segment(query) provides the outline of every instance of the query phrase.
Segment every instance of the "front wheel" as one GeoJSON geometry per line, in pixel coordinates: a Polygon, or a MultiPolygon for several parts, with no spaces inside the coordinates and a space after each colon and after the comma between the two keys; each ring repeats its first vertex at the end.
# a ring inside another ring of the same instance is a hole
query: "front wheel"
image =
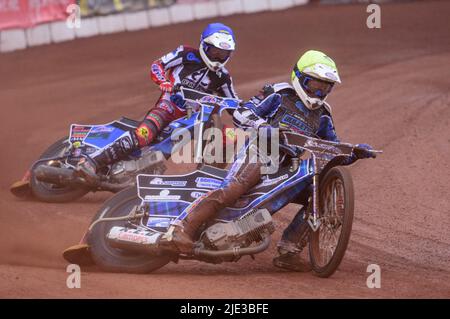
{"type": "MultiPolygon", "coordinates": [[[[147,273],[160,268],[170,262],[172,258],[164,255],[158,256],[154,256],[142,253],[132,252],[112,247],[107,241],[106,236],[112,227],[117,226],[126,227],[126,220],[119,221],[98,222],[89,233],[88,240],[93,261],[102,269],[106,271],[113,272],[140,273],[147,273]]],[[[135,187],[130,187],[121,191],[105,202],[91,222],[93,222],[101,218],[119,217],[128,215],[135,205],[139,205],[141,201],[137,196],[135,187]]]]}
{"type": "MultiPolygon", "coordinates": [[[[42,201],[56,203],[69,202],[80,198],[90,191],[86,188],[69,186],[62,186],[39,181],[32,170],[30,180],[30,185],[32,193],[36,198],[42,201]]],[[[38,159],[42,159],[60,157],[69,149],[70,145],[68,137],[66,137],[59,140],[50,146],[38,159]]],[[[43,162],[39,165],[49,165],[50,161],[46,162],[43,162]]],[[[57,165],[61,163],[52,163],[52,165],[57,165]]]]}
{"type": "Polygon", "coordinates": [[[320,182],[319,191],[319,219],[321,223],[319,227],[316,231],[311,230],[310,235],[309,253],[314,275],[321,277],[329,277],[334,273],[340,264],[345,254],[351,234],[354,211],[354,193],[353,184],[350,172],[345,167],[334,167],[327,172],[320,182]]]}

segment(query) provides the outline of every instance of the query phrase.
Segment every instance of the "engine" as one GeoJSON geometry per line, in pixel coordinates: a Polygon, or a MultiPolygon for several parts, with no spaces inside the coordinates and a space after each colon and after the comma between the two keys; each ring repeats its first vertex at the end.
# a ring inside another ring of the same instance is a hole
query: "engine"
{"type": "Polygon", "coordinates": [[[267,209],[259,209],[248,213],[239,219],[229,222],[218,222],[207,228],[204,235],[204,240],[206,245],[215,249],[220,250],[231,249],[235,247],[245,247],[250,245],[251,243],[260,241],[264,237],[269,235],[274,232],[275,229],[271,215],[267,209]]]}

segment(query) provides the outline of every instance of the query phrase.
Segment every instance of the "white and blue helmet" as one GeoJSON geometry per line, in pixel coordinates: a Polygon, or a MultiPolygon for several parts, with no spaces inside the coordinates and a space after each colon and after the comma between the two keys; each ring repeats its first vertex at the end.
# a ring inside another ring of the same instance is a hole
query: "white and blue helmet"
{"type": "Polygon", "coordinates": [[[218,71],[226,64],[231,56],[231,54],[235,49],[235,41],[234,34],[231,28],[221,23],[212,23],[206,27],[201,36],[200,46],[199,50],[202,59],[209,69],[213,71],[218,71]]]}

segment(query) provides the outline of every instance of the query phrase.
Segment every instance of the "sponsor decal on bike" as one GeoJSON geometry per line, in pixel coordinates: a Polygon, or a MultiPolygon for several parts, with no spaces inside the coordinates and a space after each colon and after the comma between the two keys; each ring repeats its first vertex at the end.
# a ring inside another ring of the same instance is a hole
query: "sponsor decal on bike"
{"type": "Polygon", "coordinates": [[[113,127],[107,126],[97,126],[92,128],[91,133],[98,133],[111,132],[115,129],[113,127]]]}
{"type": "Polygon", "coordinates": [[[91,126],[80,126],[76,125],[78,126],[73,126],[72,131],[75,132],[89,132],[89,131],[91,128],[91,126]]]}
{"type": "Polygon", "coordinates": [[[305,147],[318,148],[321,150],[325,150],[332,153],[336,154],[340,154],[342,152],[338,149],[340,148],[335,147],[335,146],[324,143],[319,143],[313,140],[308,139],[306,143],[305,142],[305,147]]]}
{"type": "Polygon", "coordinates": [[[174,186],[178,186],[182,187],[186,186],[187,182],[188,181],[181,181],[163,180],[162,178],[156,177],[150,181],[150,184],[153,185],[163,185],[174,186]]]}
{"type": "Polygon", "coordinates": [[[149,217],[147,224],[148,227],[161,227],[166,228],[170,226],[171,218],[153,217],[149,217]]]}
{"type": "Polygon", "coordinates": [[[161,191],[159,195],[146,195],[144,199],[144,200],[149,201],[160,201],[175,200],[179,200],[181,196],[179,195],[170,195],[170,190],[166,189],[165,189],[161,191]]]}
{"type": "Polygon", "coordinates": [[[276,184],[283,180],[287,179],[290,176],[287,174],[285,174],[276,178],[270,179],[263,179],[263,181],[255,187],[255,189],[267,186],[276,184]]]}
{"type": "Polygon", "coordinates": [[[213,96],[206,95],[204,96],[200,99],[200,102],[207,103],[218,103],[220,100],[217,98],[213,96]]]}
{"type": "Polygon", "coordinates": [[[134,232],[129,231],[127,232],[120,232],[117,236],[117,238],[121,240],[126,241],[144,244],[154,244],[158,234],[155,234],[151,236],[147,235],[147,234],[134,231],[134,232]]]}
{"type": "Polygon", "coordinates": [[[170,127],[177,128],[181,126],[182,125],[178,122],[172,122],[170,125],[170,127]]]}
{"type": "Polygon", "coordinates": [[[77,141],[82,141],[87,135],[91,129],[91,126],[73,126],[71,130],[71,132],[70,141],[73,143],[77,141]]]}
{"type": "Polygon", "coordinates": [[[197,187],[202,188],[215,189],[219,187],[222,183],[222,181],[218,179],[213,178],[201,177],[197,177],[195,181],[197,187]]]}
{"type": "Polygon", "coordinates": [[[133,144],[130,138],[131,137],[125,136],[119,140],[121,144],[123,149],[128,151],[132,150],[133,146],[133,144]]]}
{"type": "Polygon", "coordinates": [[[201,192],[198,192],[194,191],[196,192],[191,192],[190,195],[192,198],[197,199],[204,195],[206,193],[201,192]]]}

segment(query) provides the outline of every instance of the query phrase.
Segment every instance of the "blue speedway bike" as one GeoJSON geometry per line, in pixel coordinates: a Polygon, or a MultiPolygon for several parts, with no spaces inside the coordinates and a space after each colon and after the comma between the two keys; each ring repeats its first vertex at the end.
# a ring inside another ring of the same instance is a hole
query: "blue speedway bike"
{"type": "MultiPolygon", "coordinates": [[[[276,173],[263,176],[261,182],[240,198],[232,207],[228,207],[217,213],[216,218],[205,223],[198,233],[193,253],[175,255],[162,250],[158,244],[161,238],[167,231],[172,220],[176,219],[196,198],[220,186],[228,170],[202,164],[193,172],[181,175],[138,174],[136,186],[128,188],[114,195],[99,209],[83,239],[84,245],[81,250],[67,250],[63,255],[69,262],[81,264],[94,263],[104,270],[114,272],[147,273],[160,268],[172,261],[177,262],[181,259],[197,260],[209,263],[234,262],[247,255],[252,256],[267,249],[275,228],[272,215],[288,204],[299,202],[302,192],[307,188],[311,189],[305,216],[310,226],[304,237],[309,243],[309,254],[314,274],[321,277],[329,277],[336,271],[345,253],[351,233],[354,210],[354,193],[351,175],[348,169],[340,165],[343,159],[363,150],[352,144],[331,142],[298,134],[292,131],[284,131],[284,141],[280,146],[280,166],[276,173]]],[[[374,155],[380,151],[373,150],[374,155]]]]}
{"type": "MultiPolygon", "coordinates": [[[[222,128],[220,117],[225,110],[231,112],[237,107],[239,100],[218,97],[178,86],[177,90],[188,100],[199,105],[199,111],[193,113],[192,104],[187,108],[188,116],[179,119],[169,124],[151,145],[135,152],[126,159],[106,167],[98,172],[99,182],[95,185],[91,185],[74,173],[75,167],[83,154],[94,156],[105,148],[137,127],[138,122],[124,117],[109,123],[101,125],[87,125],[71,124],[69,136],[59,140],[49,147],[31,167],[26,173],[23,179],[13,184],[10,189],[13,194],[19,197],[25,197],[31,194],[39,200],[49,202],[67,202],[75,200],[83,196],[90,191],[106,191],[117,192],[135,184],[137,174],[162,174],[165,170],[164,161],[170,157],[174,148],[183,146],[171,138],[174,130],[185,129],[194,134],[194,127],[202,137],[204,131],[209,127],[222,128]]],[[[207,146],[207,141],[201,145],[199,152],[207,146]]]]}

